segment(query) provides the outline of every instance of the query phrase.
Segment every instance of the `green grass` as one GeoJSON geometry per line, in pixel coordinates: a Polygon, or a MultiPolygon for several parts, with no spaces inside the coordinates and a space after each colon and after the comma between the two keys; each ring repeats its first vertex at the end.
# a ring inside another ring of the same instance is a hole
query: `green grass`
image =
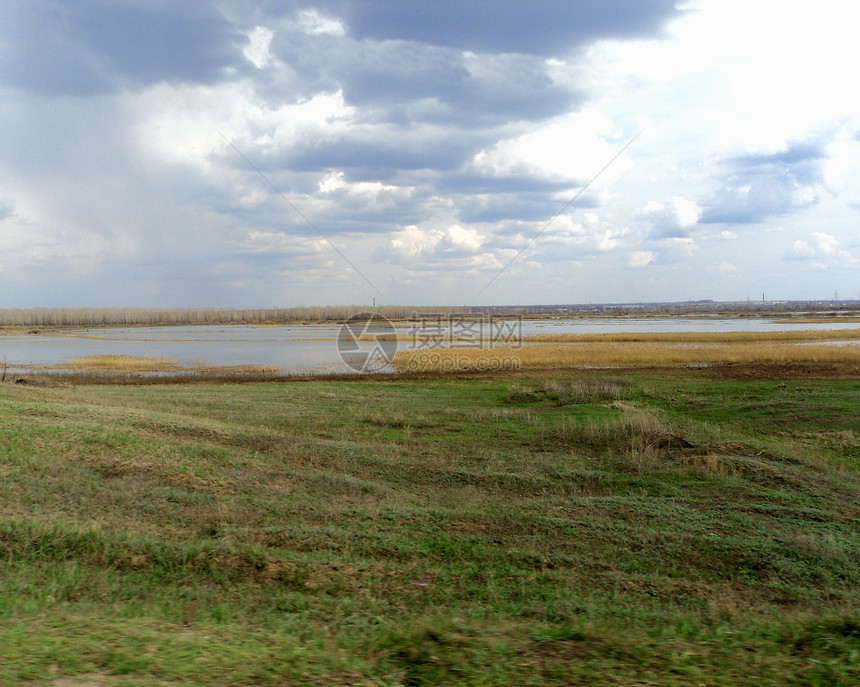
{"type": "Polygon", "coordinates": [[[0,685],[296,684],[429,685],[661,684],[847,685],[860,683],[860,384],[850,376],[721,375],[712,370],[549,372],[503,377],[325,380],[256,384],[173,384],[52,388],[0,385],[0,685]]]}

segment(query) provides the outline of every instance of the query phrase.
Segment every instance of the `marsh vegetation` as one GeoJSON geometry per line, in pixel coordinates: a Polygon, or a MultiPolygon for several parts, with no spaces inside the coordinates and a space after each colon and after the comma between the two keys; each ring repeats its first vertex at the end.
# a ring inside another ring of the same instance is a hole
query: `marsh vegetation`
{"type": "Polygon", "coordinates": [[[506,368],[535,369],[605,367],[664,367],[698,365],[758,363],[773,364],[831,363],[860,369],[860,329],[825,331],[727,332],[649,332],[590,334],[555,334],[524,337],[518,342],[491,345],[465,346],[450,342],[448,346],[399,351],[391,363],[396,370],[412,372],[441,372],[506,368]]]}

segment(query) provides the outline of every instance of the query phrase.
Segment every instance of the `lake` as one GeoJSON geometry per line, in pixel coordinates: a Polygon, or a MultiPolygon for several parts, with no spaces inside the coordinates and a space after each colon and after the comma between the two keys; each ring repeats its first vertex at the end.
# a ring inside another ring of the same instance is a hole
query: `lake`
{"type": "MultiPolygon", "coordinates": [[[[10,334],[0,336],[0,355],[12,371],[30,366],[59,365],[81,357],[99,355],[125,355],[139,357],[172,359],[185,367],[200,364],[219,366],[255,365],[276,367],[288,373],[343,373],[352,371],[342,360],[338,348],[339,325],[297,325],[275,326],[235,325],[195,325],[191,326],[124,327],[69,330],[39,334],[10,334]]],[[[824,330],[854,329],[859,323],[781,323],[763,319],[632,318],[628,319],[578,319],[509,321],[505,323],[479,322],[480,334],[521,332],[523,336],[546,334],[581,334],[615,332],[698,332],[824,330]]],[[[425,322],[423,331],[462,334],[465,330],[457,324],[425,322]]],[[[415,332],[415,326],[397,326],[400,336],[409,336],[415,332]]],[[[400,348],[410,348],[411,341],[400,341],[400,348]]]]}

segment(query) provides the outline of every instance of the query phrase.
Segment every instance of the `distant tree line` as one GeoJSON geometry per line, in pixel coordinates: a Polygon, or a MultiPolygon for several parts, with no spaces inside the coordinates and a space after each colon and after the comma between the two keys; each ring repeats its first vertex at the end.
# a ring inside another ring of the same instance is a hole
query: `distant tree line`
{"type": "Polygon", "coordinates": [[[343,321],[356,314],[372,311],[391,319],[403,319],[414,316],[459,314],[464,309],[455,307],[399,306],[380,306],[373,308],[366,306],[353,305],[349,306],[324,306],[260,309],[214,308],[54,308],[0,309],[0,326],[61,327],[75,326],[174,325],[201,324],[282,324],[294,322],[332,322],[343,321]]]}
{"type": "Polygon", "coordinates": [[[844,314],[860,311],[860,301],[821,301],[718,302],[710,301],[659,303],[487,306],[380,306],[372,308],[364,305],[242,309],[232,308],[56,308],[0,309],[0,326],[48,327],[213,324],[283,324],[295,322],[339,322],[359,313],[372,311],[390,319],[428,318],[455,315],[482,317],[642,317],[655,316],[726,315],[757,317],[777,315],[830,312],[844,314]]]}

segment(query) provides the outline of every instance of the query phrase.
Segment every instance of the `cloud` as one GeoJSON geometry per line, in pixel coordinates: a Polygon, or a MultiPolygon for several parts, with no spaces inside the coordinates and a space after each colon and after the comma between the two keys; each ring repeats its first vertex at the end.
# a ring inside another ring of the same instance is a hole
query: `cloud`
{"type": "Polygon", "coordinates": [[[428,252],[432,252],[442,239],[443,234],[438,231],[425,231],[414,225],[410,225],[401,229],[395,236],[390,239],[390,246],[399,254],[406,257],[414,257],[428,252]]]}
{"type": "Polygon", "coordinates": [[[258,101],[252,84],[242,82],[224,84],[216,87],[161,84],[142,91],[131,99],[131,103],[142,115],[139,133],[148,153],[168,163],[183,162],[209,171],[215,163],[226,163],[247,170],[248,165],[224,139],[222,133],[240,150],[263,168],[271,170],[274,161],[288,151],[305,146],[308,140],[325,139],[338,139],[345,135],[355,117],[355,110],[346,103],[342,92],[321,92],[308,99],[289,100],[272,107],[258,101]]]}
{"type": "Polygon", "coordinates": [[[854,267],[860,265],[860,259],[856,258],[847,251],[839,247],[839,241],[832,235],[822,232],[811,232],[809,240],[803,239],[796,240],[784,255],[785,259],[815,261],[815,264],[822,268],[827,266],[854,267]]]}
{"type": "MultiPolygon", "coordinates": [[[[607,138],[618,138],[611,121],[604,114],[591,110],[584,110],[574,114],[554,119],[535,129],[515,137],[500,141],[491,148],[480,151],[473,159],[473,167],[480,174],[490,177],[527,177],[557,182],[568,181],[572,186],[583,185],[614,157],[619,147],[609,142],[607,138]]],[[[605,184],[630,165],[619,160],[616,166],[607,170],[606,176],[600,179],[601,184],[605,184]]]]}
{"type": "Polygon", "coordinates": [[[329,35],[337,37],[343,37],[346,33],[346,29],[341,21],[322,15],[315,9],[299,11],[296,24],[301,30],[309,35],[329,35]]]}
{"type": "Polygon", "coordinates": [[[249,45],[242,51],[246,58],[258,69],[263,69],[271,63],[273,58],[270,52],[271,43],[274,33],[270,30],[261,26],[257,26],[248,34],[249,45]]]}
{"type": "Polygon", "coordinates": [[[706,223],[759,223],[773,217],[809,207],[819,202],[825,187],[823,160],[827,157],[824,144],[807,142],[795,144],[783,151],[774,154],[739,156],[728,159],[725,164],[731,169],[723,184],[706,203],[701,222],[706,223]]]}
{"type": "Polygon", "coordinates": [[[657,244],[653,253],[654,255],[653,264],[666,265],[685,264],[690,262],[697,250],[698,246],[693,238],[687,237],[668,237],[660,240],[657,244]]]}
{"type": "Polygon", "coordinates": [[[4,201],[0,200],[0,221],[2,221],[13,216],[15,213],[15,206],[14,202],[10,201],[4,201]]]}
{"type": "Polygon", "coordinates": [[[628,267],[644,267],[654,262],[656,256],[653,251],[635,251],[630,254],[627,263],[628,267]]]}
{"type": "Polygon", "coordinates": [[[390,246],[398,255],[410,258],[424,257],[434,259],[442,255],[457,255],[461,256],[473,254],[483,247],[485,237],[472,227],[465,227],[458,224],[454,224],[443,230],[427,228],[423,229],[413,225],[403,227],[393,234],[390,240],[390,246]]]}
{"type": "Polygon", "coordinates": [[[485,237],[479,234],[476,229],[469,227],[465,227],[455,224],[448,228],[446,237],[451,247],[456,251],[473,252],[481,248],[485,237]]]}
{"type": "Polygon", "coordinates": [[[238,250],[243,253],[262,254],[280,259],[285,255],[291,256],[322,252],[328,249],[328,244],[323,238],[312,238],[297,236],[283,232],[250,231],[237,245],[238,250]]]}
{"type": "Polygon", "coordinates": [[[270,27],[274,32],[271,49],[281,70],[271,78],[271,97],[282,97],[284,87],[303,97],[319,90],[341,89],[351,104],[362,107],[373,106],[369,117],[378,122],[387,122],[404,127],[423,122],[468,129],[507,124],[512,118],[537,121],[569,110],[582,102],[582,96],[574,85],[556,82],[545,59],[531,55],[503,54],[480,54],[438,45],[403,41],[358,40],[350,35],[338,38],[328,34],[309,35],[290,22],[270,27]]]}
{"type": "Polygon", "coordinates": [[[768,291],[820,291],[808,268],[854,266],[860,106],[849,85],[859,48],[839,3],[824,1],[811,10],[766,0],[751,4],[736,0],[564,2],[334,0],[230,3],[182,0],[41,0],[31,3],[4,1],[0,40],[3,53],[0,166],[3,289],[7,301],[134,304],[340,302],[367,288],[303,216],[395,298],[460,302],[529,245],[482,297],[499,302],[600,300],[667,299],[681,290],[681,281],[704,276],[710,297],[736,297],[736,282],[768,273],[768,291]],[[644,123],[649,130],[554,222],[547,224],[644,123]]]}
{"type": "Polygon", "coordinates": [[[209,3],[146,3],[142,2],[106,3],[90,0],[71,2],[46,0],[38,3],[4,3],[4,29],[0,29],[0,41],[4,45],[6,66],[0,73],[0,79],[8,85],[28,91],[50,94],[91,94],[118,90],[123,87],[154,83],[161,80],[205,82],[210,83],[239,59],[237,30],[209,3]]]}
{"type": "Polygon", "coordinates": [[[518,252],[523,251],[521,260],[532,260],[542,264],[550,264],[560,262],[570,262],[605,254],[613,253],[627,245],[631,232],[627,227],[619,227],[613,221],[601,219],[594,213],[584,213],[583,221],[577,221],[573,218],[565,215],[558,217],[551,225],[522,221],[510,222],[502,229],[497,231],[488,245],[500,254],[505,251],[513,249],[518,252]]]}
{"type": "Polygon", "coordinates": [[[681,238],[688,237],[691,231],[698,223],[702,215],[702,208],[694,201],[689,200],[681,196],[675,196],[664,204],[656,201],[650,201],[641,211],[641,215],[649,220],[653,224],[652,236],[656,238],[681,238]]]}
{"type": "Polygon", "coordinates": [[[412,41],[492,53],[523,53],[549,55],[571,50],[582,43],[609,36],[652,35],[661,31],[667,21],[678,14],[673,0],[656,0],[646,3],[631,3],[620,0],[605,0],[599,3],[577,0],[560,3],[552,0],[534,0],[528,3],[502,2],[495,0],[438,0],[434,2],[419,0],[400,0],[396,3],[379,0],[362,0],[358,2],[327,2],[322,4],[334,14],[343,16],[351,34],[361,39],[412,41]]]}
{"type": "Polygon", "coordinates": [[[726,261],[722,261],[708,266],[706,269],[710,272],[721,274],[731,274],[737,272],[737,268],[731,263],[726,261]]]}

